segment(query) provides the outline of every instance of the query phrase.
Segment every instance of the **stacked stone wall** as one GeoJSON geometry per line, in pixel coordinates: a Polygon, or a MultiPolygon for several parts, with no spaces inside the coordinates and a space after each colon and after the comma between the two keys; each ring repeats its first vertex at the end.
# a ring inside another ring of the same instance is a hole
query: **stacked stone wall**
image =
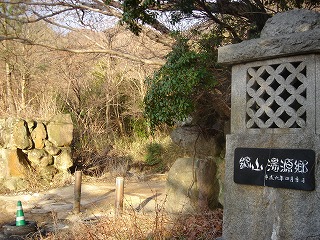
{"type": "Polygon", "coordinates": [[[15,118],[10,117],[5,119],[0,119],[0,182],[8,188],[13,189],[17,188],[16,184],[12,184],[12,180],[26,179],[32,171],[46,179],[52,178],[56,173],[67,172],[69,168],[73,165],[71,154],[71,144],[73,137],[73,126],[70,114],[63,114],[55,116],[48,121],[39,121],[27,119],[15,118]]]}

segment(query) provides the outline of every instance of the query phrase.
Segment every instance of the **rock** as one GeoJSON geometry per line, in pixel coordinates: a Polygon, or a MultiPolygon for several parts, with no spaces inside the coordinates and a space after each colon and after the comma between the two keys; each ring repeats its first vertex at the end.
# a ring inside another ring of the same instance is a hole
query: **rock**
{"type": "Polygon", "coordinates": [[[72,120],[70,114],[63,114],[65,115],[60,115],[56,116],[52,119],[50,121],[47,125],[48,140],[58,147],[68,146],[71,144],[73,137],[73,127],[72,120]]]}
{"type": "Polygon", "coordinates": [[[36,122],[34,120],[30,119],[26,119],[27,125],[30,133],[31,132],[32,132],[36,126],[36,122]]]}
{"type": "Polygon", "coordinates": [[[37,125],[31,133],[31,136],[35,146],[33,146],[37,149],[41,149],[44,148],[44,141],[47,137],[47,133],[45,127],[43,123],[38,123],[37,125]]]}
{"type": "Polygon", "coordinates": [[[194,156],[199,158],[214,157],[218,155],[221,151],[221,145],[215,137],[206,138],[202,135],[200,130],[194,126],[188,127],[184,126],[182,127],[178,127],[171,132],[170,136],[173,142],[185,149],[190,156],[194,156]]]}
{"type": "Polygon", "coordinates": [[[26,156],[22,151],[21,149],[5,149],[3,153],[5,159],[6,157],[7,161],[7,177],[17,177],[24,178],[27,170],[28,164],[28,162],[26,156]]]}
{"type": "Polygon", "coordinates": [[[0,179],[2,179],[6,178],[8,174],[7,171],[7,161],[5,153],[6,150],[2,148],[0,148],[0,170],[1,168],[0,175],[0,179]]]}
{"type": "Polygon", "coordinates": [[[320,29],[319,25],[320,19],[320,14],[319,12],[302,9],[298,10],[293,10],[277,14],[272,18],[268,20],[261,34],[261,38],[244,41],[238,44],[229,45],[219,48],[218,55],[218,63],[237,64],[242,64],[248,62],[273,58],[278,57],[287,57],[289,56],[313,53],[315,54],[320,52],[320,29]]]}
{"type": "Polygon", "coordinates": [[[68,146],[67,148],[62,148],[60,154],[54,157],[54,166],[58,169],[62,171],[67,171],[72,165],[73,167],[73,162],[71,156],[71,150],[68,146]]]}
{"type": "Polygon", "coordinates": [[[206,209],[212,209],[218,206],[219,188],[218,180],[216,178],[216,165],[213,160],[186,158],[178,158],[168,173],[168,176],[166,185],[167,199],[165,208],[167,212],[176,213],[188,213],[195,212],[206,209]]]}
{"type": "Polygon", "coordinates": [[[44,148],[50,155],[54,156],[58,155],[61,151],[61,149],[53,145],[54,144],[47,140],[44,140],[45,147],[44,148]]]}
{"type": "Polygon", "coordinates": [[[18,122],[14,125],[13,130],[13,141],[15,146],[20,149],[29,149],[31,148],[33,143],[32,142],[28,128],[27,123],[23,120],[18,120],[18,122]]]}
{"type": "Polygon", "coordinates": [[[28,158],[30,162],[31,162],[34,167],[45,167],[53,164],[53,156],[52,156],[49,154],[43,149],[33,149],[28,152],[28,158]]]}
{"type": "Polygon", "coordinates": [[[4,120],[6,121],[1,121],[1,124],[3,124],[1,128],[1,138],[0,142],[2,143],[2,147],[10,149],[14,149],[16,148],[14,143],[13,136],[13,129],[15,125],[19,120],[11,117],[8,118],[4,120]]]}
{"type": "Polygon", "coordinates": [[[295,9],[295,10],[279,13],[275,15],[267,21],[261,33],[261,38],[273,37],[282,36],[289,34],[304,32],[309,31],[315,29],[320,29],[320,13],[318,12],[308,10],[304,9],[295,9]]]}
{"type": "Polygon", "coordinates": [[[31,166],[40,174],[43,179],[52,179],[52,175],[59,171],[67,171],[73,164],[71,157],[70,145],[73,137],[73,127],[70,115],[68,114],[64,114],[53,117],[49,123],[43,122],[37,122],[31,119],[24,120],[22,119],[11,117],[4,119],[0,119],[0,169],[2,170],[0,173],[0,179],[4,180],[9,180],[12,178],[24,178],[30,173],[27,169],[31,166]],[[57,156],[56,159],[55,166],[53,156],[57,156]],[[49,174],[48,178],[43,174],[49,174]]]}
{"type": "Polygon", "coordinates": [[[65,171],[60,171],[56,174],[55,174],[52,181],[55,182],[60,182],[62,183],[71,182],[72,180],[73,179],[71,174],[69,173],[71,172],[65,171]]]}
{"type": "Polygon", "coordinates": [[[5,133],[5,119],[0,119],[0,147],[4,147],[5,145],[5,135],[4,137],[5,133]]]}

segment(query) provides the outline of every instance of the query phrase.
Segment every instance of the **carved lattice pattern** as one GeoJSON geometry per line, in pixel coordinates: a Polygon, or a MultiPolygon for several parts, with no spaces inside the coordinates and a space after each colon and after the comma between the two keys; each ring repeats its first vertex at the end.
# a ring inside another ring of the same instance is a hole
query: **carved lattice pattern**
{"type": "Polygon", "coordinates": [[[246,122],[247,128],[303,128],[306,124],[306,66],[304,62],[292,62],[288,63],[277,64],[265,66],[252,67],[247,70],[247,96],[246,111],[247,115],[246,122]]]}

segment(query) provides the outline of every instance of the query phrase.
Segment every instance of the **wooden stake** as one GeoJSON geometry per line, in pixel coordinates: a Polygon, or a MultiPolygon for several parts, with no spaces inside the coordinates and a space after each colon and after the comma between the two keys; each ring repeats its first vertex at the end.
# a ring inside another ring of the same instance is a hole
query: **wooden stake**
{"type": "Polygon", "coordinates": [[[115,208],[115,212],[116,216],[117,216],[122,213],[123,209],[124,190],[124,178],[122,177],[117,177],[116,180],[116,191],[115,208]]]}
{"type": "Polygon", "coordinates": [[[73,212],[77,214],[80,213],[80,209],[81,191],[81,185],[82,175],[82,171],[76,171],[75,174],[75,179],[74,196],[74,201],[73,212]]]}

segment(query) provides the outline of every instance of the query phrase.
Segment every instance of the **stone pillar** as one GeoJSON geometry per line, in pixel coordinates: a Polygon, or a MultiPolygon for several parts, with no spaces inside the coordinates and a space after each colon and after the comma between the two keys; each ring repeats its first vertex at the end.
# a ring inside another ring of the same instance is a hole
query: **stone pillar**
{"type": "Polygon", "coordinates": [[[248,40],[241,43],[223,47],[219,49],[219,63],[232,64],[232,87],[231,134],[227,136],[224,212],[223,229],[223,239],[227,240],[268,239],[277,240],[320,239],[320,170],[319,166],[320,154],[320,13],[306,10],[294,10],[278,14],[269,20],[263,30],[259,39],[248,40]],[[248,177],[248,173],[256,174],[260,170],[262,175],[256,183],[248,177]],[[311,183],[311,187],[306,187],[306,177],[311,183]],[[305,150],[309,153],[308,158],[303,155],[305,150]],[[265,151],[269,152],[268,156],[263,155],[265,151]],[[250,159],[252,151],[255,157],[250,159]],[[240,149],[241,155],[237,155],[240,149]]]}

